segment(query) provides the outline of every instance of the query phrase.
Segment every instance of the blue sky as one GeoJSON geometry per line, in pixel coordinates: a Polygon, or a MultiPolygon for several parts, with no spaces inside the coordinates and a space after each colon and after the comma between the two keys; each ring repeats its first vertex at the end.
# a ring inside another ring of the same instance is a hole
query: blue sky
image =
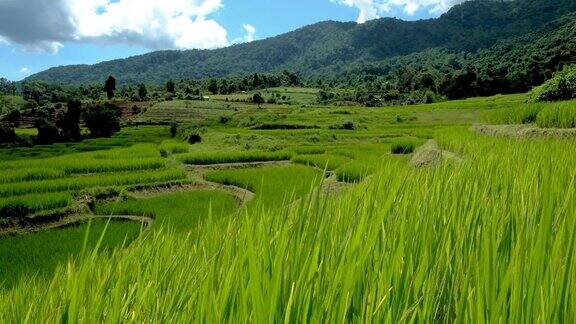
{"type": "Polygon", "coordinates": [[[461,0],[236,0],[0,0],[0,76],[13,80],[19,80],[29,75],[54,66],[76,64],[91,64],[107,60],[127,57],[161,49],[216,48],[236,43],[262,39],[280,34],[317,22],[327,20],[363,22],[372,19],[386,16],[412,20],[436,17],[461,0]]]}

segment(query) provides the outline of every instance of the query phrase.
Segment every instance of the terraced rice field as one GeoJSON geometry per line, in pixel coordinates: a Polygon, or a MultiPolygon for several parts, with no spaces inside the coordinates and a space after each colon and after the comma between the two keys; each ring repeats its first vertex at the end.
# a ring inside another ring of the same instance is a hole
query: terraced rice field
{"type": "MultiPolygon", "coordinates": [[[[429,105],[374,109],[357,107],[319,107],[276,105],[260,109],[244,103],[217,101],[195,103],[198,119],[184,101],[165,102],[150,109],[145,117],[161,124],[172,114],[200,133],[202,141],[191,146],[180,137],[170,138],[168,126],[127,127],[112,139],[1,152],[7,158],[0,162],[0,230],[7,234],[0,237],[0,314],[8,314],[6,319],[29,317],[32,322],[125,320],[130,321],[186,322],[192,319],[208,322],[345,322],[470,322],[479,321],[532,322],[566,322],[576,317],[576,257],[576,142],[571,138],[516,138],[481,134],[471,125],[497,119],[521,124],[530,113],[510,111],[522,106],[525,95],[480,98],[429,105]],[[315,127],[296,129],[292,125],[311,125],[315,127]],[[265,123],[277,127],[256,127],[265,123]],[[354,125],[348,130],[338,125],[354,125]]],[[[573,101],[560,111],[539,110],[531,126],[538,127],[538,120],[567,116],[573,101]]]]}

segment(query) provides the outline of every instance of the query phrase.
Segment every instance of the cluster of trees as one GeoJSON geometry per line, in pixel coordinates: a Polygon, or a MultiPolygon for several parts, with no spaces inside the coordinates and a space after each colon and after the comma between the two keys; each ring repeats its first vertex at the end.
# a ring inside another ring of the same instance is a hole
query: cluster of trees
{"type": "Polygon", "coordinates": [[[184,79],[176,81],[171,79],[161,85],[141,83],[137,85],[126,84],[119,86],[115,77],[109,76],[104,84],[72,86],[49,84],[42,81],[26,81],[22,83],[22,95],[27,98],[31,98],[38,102],[64,102],[67,97],[71,96],[93,100],[108,100],[115,99],[131,101],[138,101],[184,99],[189,100],[202,99],[204,95],[213,94],[229,94],[274,87],[289,86],[300,86],[304,84],[299,75],[288,71],[283,71],[278,73],[257,73],[241,76],[234,76],[219,78],[209,78],[198,80],[184,79]]]}
{"type": "Polygon", "coordinates": [[[0,78],[0,95],[15,95],[17,91],[17,87],[15,82],[10,81],[5,78],[0,78]]]}
{"type": "Polygon", "coordinates": [[[16,141],[17,137],[15,131],[15,127],[18,127],[20,118],[20,114],[19,110],[10,108],[9,110],[5,107],[0,107],[0,143],[8,142],[12,142],[16,141]]]}
{"type": "Polygon", "coordinates": [[[15,96],[17,89],[16,84],[7,80],[1,77],[0,82],[0,142],[14,142],[17,138],[14,128],[19,126],[20,119],[20,107],[22,104],[21,100],[15,96]]]}
{"type": "Polygon", "coordinates": [[[574,66],[568,67],[561,71],[555,74],[553,78],[549,80],[541,86],[534,88],[530,95],[532,101],[540,102],[543,101],[552,101],[576,99],[576,65],[574,66]]]}
{"type": "MultiPolygon", "coordinates": [[[[16,135],[15,128],[19,126],[23,117],[33,120],[33,126],[39,130],[35,140],[36,144],[51,144],[56,142],[77,141],[81,140],[81,122],[89,129],[91,137],[107,137],[120,130],[121,109],[111,102],[104,100],[92,100],[82,96],[82,89],[78,88],[51,85],[41,82],[27,82],[22,85],[21,97],[11,97],[17,90],[11,86],[7,92],[3,86],[0,95],[0,143],[15,143],[19,140],[16,135]]],[[[111,90],[106,87],[111,85],[107,81],[105,86],[101,91],[111,90]]]]}
{"type": "Polygon", "coordinates": [[[381,87],[361,86],[355,89],[340,88],[336,87],[335,88],[323,87],[319,92],[317,96],[318,103],[323,104],[343,105],[356,104],[368,107],[377,107],[389,105],[395,105],[404,104],[409,105],[414,104],[431,103],[443,100],[445,98],[430,90],[424,91],[411,91],[406,93],[402,93],[393,88],[381,87]]]}
{"type": "Polygon", "coordinates": [[[172,80],[168,81],[164,89],[166,93],[166,99],[170,100],[172,98],[192,100],[193,99],[202,99],[204,94],[223,94],[223,95],[275,87],[283,87],[300,86],[305,84],[297,73],[286,71],[278,73],[255,73],[242,76],[233,76],[218,78],[211,78],[199,80],[193,80],[185,79],[176,82],[172,80]]]}

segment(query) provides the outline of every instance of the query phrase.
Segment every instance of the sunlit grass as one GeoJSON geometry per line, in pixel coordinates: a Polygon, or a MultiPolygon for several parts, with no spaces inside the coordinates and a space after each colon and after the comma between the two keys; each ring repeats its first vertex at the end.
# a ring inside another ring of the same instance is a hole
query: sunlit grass
{"type": "Polygon", "coordinates": [[[436,169],[416,170],[399,160],[384,161],[370,180],[336,199],[313,199],[296,207],[247,211],[242,217],[206,222],[197,240],[160,232],[138,243],[127,251],[117,251],[112,256],[96,254],[59,270],[50,284],[21,281],[15,289],[1,294],[0,311],[10,319],[29,318],[34,322],[83,320],[92,322],[127,318],[133,321],[187,322],[197,320],[208,322],[282,322],[342,322],[475,322],[568,322],[576,316],[576,261],[574,257],[576,245],[576,196],[574,160],[576,152],[573,142],[565,140],[517,141],[472,136],[465,144],[466,162],[457,166],[443,165],[436,169]]]}
{"type": "Polygon", "coordinates": [[[96,213],[103,215],[138,215],[151,217],[155,219],[154,228],[169,228],[181,231],[189,231],[195,229],[201,221],[205,221],[209,213],[213,217],[220,217],[232,213],[235,209],[235,201],[229,194],[219,191],[215,191],[195,190],[162,194],[155,196],[144,198],[107,202],[96,206],[96,213]]]}
{"type": "Polygon", "coordinates": [[[236,152],[203,152],[184,154],[177,157],[182,163],[194,165],[204,165],[213,164],[232,163],[256,162],[289,160],[291,157],[291,153],[282,151],[278,152],[254,151],[240,151],[236,152]]]}

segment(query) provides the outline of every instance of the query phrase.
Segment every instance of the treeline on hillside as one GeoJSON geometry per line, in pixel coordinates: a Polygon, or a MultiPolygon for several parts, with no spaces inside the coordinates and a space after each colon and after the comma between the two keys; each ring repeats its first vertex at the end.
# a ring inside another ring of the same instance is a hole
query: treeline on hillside
{"type": "Polygon", "coordinates": [[[245,91],[250,91],[283,86],[287,87],[300,86],[304,84],[299,75],[288,71],[265,74],[255,73],[243,76],[234,76],[222,78],[211,78],[199,80],[165,80],[165,84],[160,86],[152,84],[126,85],[117,86],[115,77],[109,78],[104,85],[100,84],[73,86],[66,86],[51,84],[41,81],[26,81],[21,84],[21,92],[24,98],[33,99],[38,102],[48,101],[53,102],[62,102],[64,97],[73,96],[94,100],[99,100],[117,98],[132,101],[163,100],[179,99],[188,100],[199,99],[206,94],[230,94],[245,91]],[[114,95],[110,96],[110,89],[114,89],[114,95]]]}

